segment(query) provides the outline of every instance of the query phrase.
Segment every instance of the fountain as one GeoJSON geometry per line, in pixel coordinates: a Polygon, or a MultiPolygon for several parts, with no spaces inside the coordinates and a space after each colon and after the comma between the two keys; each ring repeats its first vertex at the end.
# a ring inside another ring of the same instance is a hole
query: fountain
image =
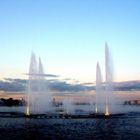
{"type": "Polygon", "coordinates": [[[63,105],[64,113],[69,114],[73,114],[74,112],[74,104],[73,100],[68,97],[65,97],[63,101],[63,105]]]}
{"type": "MultiPolygon", "coordinates": [[[[53,104],[53,100],[52,96],[48,90],[47,86],[47,82],[45,79],[46,74],[44,74],[43,64],[42,66],[41,58],[37,61],[34,53],[32,53],[30,62],[29,73],[27,74],[29,77],[28,81],[27,94],[27,100],[26,113],[16,112],[13,113],[9,112],[6,114],[8,118],[10,114],[12,117],[16,117],[15,116],[32,118],[41,118],[39,117],[46,118],[101,118],[113,116],[116,116],[116,109],[115,106],[116,104],[114,98],[113,87],[113,83],[112,81],[113,77],[113,73],[111,59],[110,54],[107,43],[105,45],[105,82],[102,81],[102,77],[101,70],[99,64],[100,63],[97,63],[96,70],[96,98],[95,109],[95,113],[93,113],[93,100],[91,95],[87,98],[88,100],[88,107],[84,108],[82,105],[82,109],[76,108],[76,104],[74,104],[74,99],[73,99],[69,96],[65,96],[61,106],[59,105],[53,104]],[[54,111],[55,108],[55,113],[54,111]]],[[[119,117],[120,115],[121,114],[117,114],[119,117]]]]}
{"type": "Polygon", "coordinates": [[[47,113],[47,112],[52,110],[52,98],[49,92],[47,92],[45,76],[42,63],[40,57],[39,60],[39,64],[37,64],[36,58],[34,52],[33,54],[32,52],[30,65],[29,72],[28,88],[27,93],[27,102],[26,115],[35,114],[42,114],[47,113]]]}
{"type": "MultiPolygon", "coordinates": [[[[32,53],[31,58],[30,66],[29,70],[28,91],[27,93],[28,97],[27,102],[26,115],[37,114],[47,114],[48,112],[52,114],[52,97],[50,93],[48,92],[47,92],[45,76],[42,63],[40,58],[39,57],[39,62],[37,63],[36,57],[34,53],[32,53]]],[[[108,47],[106,42],[105,47],[105,80],[104,84],[102,81],[102,77],[100,68],[99,63],[97,63],[96,72],[96,105],[95,103],[96,109],[96,114],[104,114],[106,116],[108,116],[113,113],[114,109],[114,100],[112,84],[112,69],[110,56],[108,47]]],[[[69,98],[71,97],[65,97],[63,101],[63,108],[64,114],[68,114],[69,115],[74,114],[74,107],[73,100],[69,98]]],[[[94,103],[90,103],[90,106],[94,105],[92,104],[94,103]]],[[[95,116],[93,115],[92,117],[96,117],[96,115],[95,116]]],[[[87,117],[89,117],[88,114],[87,117]]]]}
{"type": "MultiPolygon", "coordinates": [[[[28,90],[27,94],[28,96],[27,102],[26,115],[28,116],[32,114],[42,114],[49,115],[46,113],[50,113],[50,116],[53,117],[52,110],[53,112],[52,103],[52,98],[51,93],[47,92],[45,76],[42,63],[40,57],[38,64],[34,53],[32,53],[29,71],[28,90]]],[[[87,114],[83,117],[102,117],[109,116],[115,113],[115,106],[113,88],[113,83],[112,81],[113,77],[113,73],[111,59],[107,43],[105,45],[105,82],[102,81],[102,76],[100,67],[98,62],[97,64],[96,71],[96,95],[95,114],[91,114],[89,110],[89,114],[87,114]]],[[[79,117],[75,112],[75,109],[73,101],[70,97],[65,97],[62,103],[63,104],[62,108],[64,113],[64,116],[68,116],[79,117]]],[[[89,104],[92,108],[93,105],[93,101],[92,103],[91,100],[93,98],[89,98],[89,104]]],[[[60,113],[56,114],[59,115],[59,114],[60,113]]],[[[82,117],[84,116],[79,116],[82,117]]]]}
{"type": "Polygon", "coordinates": [[[103,85],[101,73],[100,67],[98,63],[97,62],[96,73],[96,107],[95,109],[96,113],[103,113],[107,116],[113,113],[115,113],[114,107],[115,107],[113,88],[113,83],[112,81],[113,77],[113,73],[111,60],[109,51],[107,43],[105,43],[105,80],[104,85],[103,85]],[[105,89],[104,87],[105,85],[105,89]]]}
{"type": "Polygon", "coordinates": [[[95,110],[96,114],[99,113],[100,113],[104,112],[105,108],[105,96],[103,86],[102,77],[100,68],[99,63],[97,63],[96,70],[96,99],[95,110]]]}
{"type": "Polygon", "coordinates": [[[109,115],[110,113],[114,113],[112,114],[116,113],[115,106],[116,102],[115,104],[115,99],[113,91],[113,68],[112,64],[111,60],[112,61],[108,47],[107,42],[105,45],[105,89],[106,101],[106,105],[105,105],[106,107],[105,111],[105,115],[109,115]]]}

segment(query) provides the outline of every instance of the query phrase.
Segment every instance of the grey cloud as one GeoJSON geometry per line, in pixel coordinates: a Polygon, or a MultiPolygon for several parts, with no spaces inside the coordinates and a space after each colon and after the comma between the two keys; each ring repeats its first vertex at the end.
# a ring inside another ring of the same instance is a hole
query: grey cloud
{"type": "MultiPolygon", "coordinates": [[[[48,81],[47,79],[46,86],[49,87],[50,90],[62,92],[68,91],[69,92],[74,92],[83,91],[94,90],[94,87],[90,87],[83,84],[71,84],[64,82],[61,81],[57,79],[49,79],[48,81]]],[[[16,92],[21,91],[25,91],[27,84],[27,80],[23,79],[17,79],[5,78],[4,81],[0,81],[0,90],[7,91],[14,91],[16,92]]]]}
{"type": "Polygon", "coordinates": [[[54,77],[52,78],[56,77],[59,77],[59,75],[50,74],[46,74],[47,77],[54,77]]]}
{"type": "Polygon", "coordinates": [[[0,90],[5,91],[15,91],[16,92],[21,91],[25,91],[26,80],[18,79],[8,79],[10,78],[6,79],[5,81],[0,81],[0,90]]]}
{"type": "Polygon", "coordinates": [[[82,84],[87,85],[95,85],[95,82],[91,83],[93,82],[87,82],[82,84]]]}
{"type": "MultiPolygon", "coordinates": [[[[66,92],[66,91],[70,92],[74,92],[87,91],[95,90],[95,85],[92,85],[92,83],[76,84],[70,84],[65,81],[60,81],[59,79],[55,79],[56,78],[52,79],[48,79],[46,83],[46,86],[48,86],[50,90],[61,92],[66,92]]],[[[27,86],[27,80],[23,79],[19,79],[5,78],[5,79],[0,81],[0,90],[5,91],[10,91],[15,92],[13,91],[18,92],[25,91],[27,86]]],[[[136,90],[140,90],[140,81],[130,81],[126,82],[114,83],[114,89],[118,91],[127,91],[136,90]]]]}
{"type": "Polygon", "coordinates": [[[65,82],[57,81],[52,81],[54,82],[49,82],[48,85],[51,90],[59,91],[63,92],[64,91],[74,92],[85,91],[94,90],[94,87],[90,87],[82,84],[76,84],[72,85],[74,84],[69,84],[65,82]]]}
{"type": "MultiPolygon", "coordinates": [[[[42,76],[55,78],[56,76],[56,78],[60,76],[59,75],[49,74],[40,74],[28,73],[23,73],[26,75],[39,75],[40,76],[41,75],[42,76]]],[[[11,79],[9,78],[4,78],[7,79],[11,79]]]]}

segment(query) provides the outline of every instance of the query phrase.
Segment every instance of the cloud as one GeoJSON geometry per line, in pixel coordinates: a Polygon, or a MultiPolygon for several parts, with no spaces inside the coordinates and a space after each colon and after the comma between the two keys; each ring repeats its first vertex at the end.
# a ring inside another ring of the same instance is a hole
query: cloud
{"type": "Polygon", "coordinates": [[[114,89],[120,91],[131,91],[136,90],[134,91],[139,90],[140,90],[140,81],[136,80],[134,81],[130,81],[122,82],[118,82],[114,83],[114,89]]]}
{"type": "MultiPolygon", "coordinates": [[[[39,74],[27,73],[23,73],[26,75],[38,75],[42,76],[56,78],[54,77],[59,77],[59,75],[49,74],[39,74]]],[[[11,78],[7,78],[5,79],[9,79],[11,78]]]]}
{"type": "Polygon", "coordinates": [[[50,74],[46,74],[47,77],[59,77],[59,75],[50,74]]]}
{"type": "MultiPolygon", "coordinates": [[[[46,86],[47,87],[51,90],[61,92],[66,92],[64,91],[73,92],[85,91],[94,90],[94,87],[87,86],[83,84],[70,84],[66,82],[58,80],[59,79],[49,79],[48,81],[47,79],[46,86]]],[[[17,79],[5,78],[5,79],[0,81],[0,90],[5,91],[10,91],[14,92],[14,91],[16,92],[25,91],[27,86],[27,83],[28,81],[24,79],[17,79]]]]}
{"type": "Polygon", "coordinates": [[[5,78],[3,82],[1,79],[0,84],[0,90],[5,91],[15,91],[16,92],[21,91],[25,91],[26,80],[18,79],[14,79],[6,78],[6,80],[5,78]]]}
{"type": "Polygon", "coordinates": [[[48,87],[52,90],[63,92],[64,91],[74,92],[85,91],[94,90],[95,88],[94,87],[90,87],[83,84],[70,84],[65,82],[54,80],[55,81],[48,82],[48,87]]]}
{"type": "Polygon", "coordinates": [[[95,85],[97,83],[93,82],[87,82],[82,84],[86,85],[95,85]]]}
{"type": "MultiPolygon", "coordinates": [[[[66,82],[68,81],[61,81],[58,79],[48,79],[46,83],[46,87],[50,88],[49,89],[49,90],[61,92],[77,92],[88,91],[95,90],[95,85],[91,83],[75,84],[71,84],[66,82]]],[[[5,79],[0,81],[0,90],[4,91],[19,92],[23,92],[25,91],[27,87],[27,83],[28,81],[24,79],[19,79],[5,78],[5,79]]],[[[126,82],[117,82],[113,84],[114,86],[114,90],[119,91],[127,91],[136,90],[140,90],[140,81],[130,81],[126,82]]]]}

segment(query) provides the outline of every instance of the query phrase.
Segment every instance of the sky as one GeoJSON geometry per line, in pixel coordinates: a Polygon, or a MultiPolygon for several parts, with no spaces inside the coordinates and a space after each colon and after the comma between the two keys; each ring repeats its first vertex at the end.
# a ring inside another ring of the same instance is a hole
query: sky
{"type": "Polygon", "coordinates": [[[98,60],[101,67],[103,78],[104,76],[104,50],[105,42],[107,42],[112,56],[114,69],[114,81],[140,80],[140,56],[139,58],[140,50],[140,11],[140,0],[65,0],[22,0],[24,1],[16,0],[1,0],[0,3],[0,78],[28,78],[24,73],[27,73],[29,68],[30,58],[32,51],[39,57],[40,56],[44,65],[45,72],[51,74],[59,75],[61,80],[69,78],[76,82],[95,82],[96,70],[96,64],[98,60]]]}

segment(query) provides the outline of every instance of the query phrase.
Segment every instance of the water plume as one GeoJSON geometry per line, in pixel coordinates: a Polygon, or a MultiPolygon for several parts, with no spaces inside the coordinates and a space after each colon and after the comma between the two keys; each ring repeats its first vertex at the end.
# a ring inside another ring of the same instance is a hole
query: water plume
{"type": "Polygon", "coordinates": [[[102,76],[100,68],[99,63],[97,63],[96,70],[96,105],[95,109],[96,113],[104,113],[106,115],[113,114],[111,113],[116,113],[115,107],[115,103],[113,89],[113,69],[112,62],[109,50],[107,43],[105,43],[105,80],[104,85],[102,81],[102,76]]]}
{"type": "Polygon", "coordinates": [[[47,113],[47,112],[52,110],[52,97],[48,91],[46,83],[44,71],[43,66],[41,60],[41,58],[39,58],[39,62],[37,63],[36,57],[34,53],[32,53],[30,63],[29,72],[28,77],[29,75],[28,84],[27,89],[28,87],[27,94],[27,104],[26,113],[27,115],[34,114],[40,114],[47,113]]]}

